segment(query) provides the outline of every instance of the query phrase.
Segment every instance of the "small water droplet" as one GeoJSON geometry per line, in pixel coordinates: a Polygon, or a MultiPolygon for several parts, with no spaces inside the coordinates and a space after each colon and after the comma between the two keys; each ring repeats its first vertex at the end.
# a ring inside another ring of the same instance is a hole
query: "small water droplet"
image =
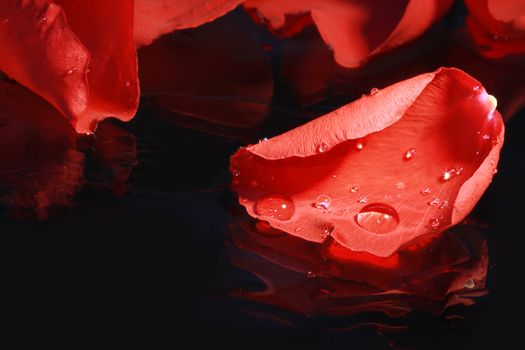
{"type": "Polygon", "coordinates": [[[396,210],[392,207],[383,203],[373,203],[362,208],[356,218],[356,220],[359,226],[368,231],[380,234],[384,234],[392,231],[399,225],[399,216],[396,210]]]}
{"type": "Polygon", "coordinates": [[[70,68],[67,72],[66,71],[67,75],[71,75],[78,70],[77,69],[76,67],[72,67],[74,68],[70,68]]]}
{"type": "Polygon", "coordinates": [[[321,195],[317,197],[315,203],[312,205],[316,208],[321,209],[327,209],[330,207],[331,203],[331,199],[329,196],[323,195],[321,195]]]}
{"type": "Polygon", "coordinates": [[[366,196],[361,196],[358,200],[357,202],[360,203],[366,203],[368,200],[366,196]]]}
{"type": "Polygon", "coordinates": [[[490,139],[490,135],[486,134],[484,134],[481,136],[483,140],[489,140],[490,139]]]}
{"type": "Polygon", "coordinates": [[[434,197],[429,203],[428,201],[428,205],[433,206],[438,206],[440,203],[440,199],[438,197],[434,197]]]}
{"type": "Polygon", "coordinates": [[[236,169],[237,168],[232,168],[231,171],[232,175],[236,177],[238,177],[240,174],[240,170],[236,169]]]}
{"type": "Polygon", "coordinates": [[[493,176],[494,175],[498,173],[498,169],[496,168],[494,168],[492,172],[493,176]]]}
{"type": "Polygon", "coordinates": [[[461,175],[464,169],[463,166],[459,165],[457,165],[455,169],[455,174],[457,175],[461,175]]]}
{"type": "Polygon", "coordinates": [[[353,193],[357,193],[359,190],[359,188],[355,186],[354,186],[350,188],[350,192],[353,193]]]}
{"type": "Polygon", "coordinates": [[[131,83],[128,79],[125,83],[126,88],[127,87],[130,87],[131,83]]]}
{"type": "Polygon", "coordinates": [[[404,155],[404,159],[407,160],[409,160],[413,158],[416,152],[415,148],[411,148],[409,149],[408,149],[404,155]]]}
{"type": "Polygon", "coordinates": [[[376,94],[379,90],[378,88],[372,88],[370,91],[370,95],[372,95],[376,94]]]}
{"type": "Polygon", "coordinates": [[[302,228],[301,227],[297,227],[295,228],[294,229],[295,232],[300,232],[302,228]]]}
{"type": "Polygon", "coordinates": [[[306,277],[310,279],[313,278],[317,277],[317,273],[316,275],[313,271],[308,271],[306,275],[306,277]]]}
{"type": "Polygon", "coordinates": [[[324,239],[327,239],[333,231],[333,226],[329,226],[331,227],[326,227],[323,232],[321,236],[323,240],[324,239]]]}
{"type": "Polygon", "coordinates": [[[336,178],[337,176],[338,175],[334,174],[333,173],[332,178],[336,178]]]}
{"type": "Polygon", "coordinates": [[[439,228],[440,224],[440,220],[437,218],[431,218],[429,222],[430,227],[434,230],[437,230],[439,228]]]}
{"type": "Polygon", "coordinates": [[[447,208],[449,204],[448,200],[443,200],[439,208],[442,209],[446,208],[446,206],[447,208]]]}
{"type": "Polygon", "coordinates": [[[475,283],[473,279],[470,279],[466,281],[464,287],[470,289],[476,288],[475,287],[475,283]]]}
{"type": "Polygon", "coordinates": [[[443,173],[441,178],[443,181],[447,181],[451,179],[455,173],[456,170],[453,168],[447,168],[443,173]]]}
{"type": "Polygon", "coordinates": [[[279,220],[284,221],[291,219],[295,212],[295,206],[293,200],[289,197],[285,195],[275,194],[265,196],[258,200],[255,205],[254,210],[257,215],[262,216],[274,218],[279,220]]]}
{"type": "Polygon", "coordinates": [[[268,141],[268,138],[265,137],[261,139],[260,138],[258,142],[261,143],[268,141]]]}
{"type": "Polygon", "coordinates": [[[482,91],[480,87],[480,86],[476,85],[472,87],[473,92],[476,94],[482,93],[480,92],[482,91]]]}
{"type": "Polygon", "coordinates": [[[240,201],[240,202],[244,204],[248,202],[248,199],[247,198],[239,197],[240,201]]]}
{"type": "Polygon", "coordinates": [[[75,58],[76,61],[79,61],[80,59],[80,55],[76,55],[75,58]]]}
{"type": "Polygon", "coordinates": [[[318,153],[323,153],[327,151],[328,151],[329,148],[327,144],[326,143],[322,143],[318,145],[317,149],[318,153]]]}
{"type": "Polygon", "coordinates": [[[360,151],[364,149],[364,143],[361,141],[356,141],[355,146],[354,144],[354,148],[356,151],[360,151]]]}
{"type": "Polygon", "coordinates": [[[427,195],[430,194],[431,191],[430,188],[426,187],[428,188],[425,188],[419,192],[423,195],[427,195]]]}
{"type": "Polygon", "coordinates": [[[40,18],[39,21],[40,24],[43,24],[47,22],[47,18],[48,17],[44,16],[40,18]]]}

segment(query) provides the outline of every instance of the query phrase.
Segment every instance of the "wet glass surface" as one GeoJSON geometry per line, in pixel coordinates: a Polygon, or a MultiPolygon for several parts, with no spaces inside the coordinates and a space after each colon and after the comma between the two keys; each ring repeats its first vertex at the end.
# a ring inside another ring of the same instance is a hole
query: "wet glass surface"
{"type": "MultiPolygon", "coordinates": [[[[216,347],[238,348],[347,349],[482,349],[505,348],[520,338],[521,323],[512,321],[511,314],[521,315],[522,238],[523,206],[521,198],[525,176],[524,111],[515,114],[506,125],[506,139],[496,177],[465,223],[439,236],[419,240],[388,259],[340,253],[336,244],[308,244],[249,218],[230,189],[229,157],[241,146],[277,135],[352,101],[373,89],[444,65],[461,67],[484,83],[488,91],[499,89],[502,107],[510,110],[517,91],[509,88],[517,74],[525,71],[523,58],[496,63],[480,58],[459,44],[461,36],[452,36],[461,8],[457,8],[440,26],[399,54],[394,71],[391,63],[380,62],[368,73],[331,72],[324,76],[310,74],[311,62],[296,63],[298,49],[307,61],[311,56],[305,53],[319,45],[319,38],[308,31],[295,40],[279,41],[245,19],[240,10],[200,29],[183,31],[165,38],[167,43],[195,60],[177,62],[195,71],[219,69],[207,66],[205,57],[219,57],[214,64],[230,64],[226,57],[236,56],[236,66],[222,71],[203,92],[191,73],[174,83],[145,89],[139,115],[129,123],[106,122],[97,131],[96,139],[78,139],[77,146],[86,157],[85,186],[73,200],[72,208],[53,210],[48,220],[35,221],[25,208],[17,217],[5,216],[0,223],[7,253],[6,271],[14,282],[8,282],[21,302],[13,302],[21,320],[30,309],[34,324],[56,321],[56,334],[72,336],[78,342],[99,343],[93,334],[110,336],[112,346],[130,342],[152,347],[162,344],[180,348],[188,340],[194,348],[210,344],[216,347]],[[211,33],[226,38],[233,52],[202,52],[188,38],[196,37],[209,42],[211,33]],[[246,37],[232,35],[232,24],[246,26],[260,43],[246,55],[240,52],[246,37]],[[259,72],[246,76],[235,69],[259,72]]],[[[0,196],[11,196],[8,186],[0,184],[0,196]]],[[[12,199],[3,202],[5,212],[12,210],[12,199]]]]}

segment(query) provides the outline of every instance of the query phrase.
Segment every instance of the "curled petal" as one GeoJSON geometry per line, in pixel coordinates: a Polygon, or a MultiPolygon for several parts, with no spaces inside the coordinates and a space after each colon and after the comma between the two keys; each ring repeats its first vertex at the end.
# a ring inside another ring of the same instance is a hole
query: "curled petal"
{"type": "Polygon", "coordinates": [[[360,66],[370,57],[399,46],[415,39],[421,35],[444,15],[452,5],[452,1],[431,1],[427,0],[395,1],[357,1],[332,0],[320,2],[312,0],[306,1],[288,0],[284,1],[264,0],[247,0],[244,6],[249,9],[257,12],[274,32],[278,33],[284,29],[284,36],[296,33],[309,23],[304,16],[309,15],[327,45],[333,48],[335,60],[342,66],[352,68],[360,66]],[[294,25],[287,23],[287,16],[291,16],[295,21],[294,25]]]}
{"type": "Polygon", "coordinates": [[[46,219],[53,208],[69,206],[72,197],[80,188],[83,183],[84,156],[75,149],[76,134],[64,118],[44,100],[18,84],[8,82],[0,78],[0,206],[6,207],[9,214],[16,217],[46,219]]]}
{"type": "Polygon", "coordinates": [[[133,37],[133,2],[129,0],[93,1],[87,2],[78,0],[66,1],[55,1],[33,0],[23,1],[7,0],[0,3],[0,44],[3,48],[3,53],[0,57],[0,69],[11,77],[46,99],[67,117],[78,133],[94,132],[97,122],[109,116],[113,116],[122,120],[129,120],[134,116],[138,103],[138,88],[136,55],[133,37]]]}
{"type": "Polygon", "coordinates": [[[179,1],[165,0],[135,0],[135,41],[138,48],[150,44],[156,39],[162,35],[177,30],[191,28],[199,26],[205,23],[210,22],[232,10],[244,0],[183,0],[179,1]]]}
{"type": "Polygon", "coordinates": [[[490,182],[497,163],[503,140],[504,127],[493,96],[488,95],[480,83],[460,70],[449,68],[442,68],[432,73],[423,74],[377,91],[316,120],[264,142],[241,149],[232,157],[233,188],[250,215],[268,221],[272,226],[295,236],[314,242],[323,242],[330,236],[347,248],[380,256],[389,256],[403,244],[421,235],[443,230],[457,223],[468,214],[490,182]]]}

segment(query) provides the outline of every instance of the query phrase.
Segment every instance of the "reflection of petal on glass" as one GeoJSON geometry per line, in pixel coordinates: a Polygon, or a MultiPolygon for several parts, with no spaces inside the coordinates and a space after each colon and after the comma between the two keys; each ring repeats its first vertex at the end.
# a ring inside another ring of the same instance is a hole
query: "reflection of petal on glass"
{"type": "Polygon", "coordinates": [[[89,154],[86,173],[87,180],[89,184],[109,188],[115,193],[120,194],[124,194],[127,189],[126,183],[133,167],[137,164],[136,140],[134,135],[120,128],[108,120],[99,123],[94,138],[92,141],[93,145],[92,150],[94,151],[89,154]]]}
{"type": "Polygon", "coordinates": [[[270,60],[259,41],[248,18],[242,12],[236,11],[213,22],[191,30],[181,31],[162,37],[151,45],[143,48],[139,51],[140,71],[140,79],[143,95],[153,106],[160,107],[167,119],[180,125],[192,127],[218,134],[234,134],[257,126],[267,114],[273,91],[273,85],[270,68],[270,60]]]}
{"type": "Polygon", "coordinates": [[[18,84],[6,81],[0,75],[0,205],[6,207],[8,213],[16,217],[46,219],[53,208],[70,205],[70,199],[79,189],[83,182],[82,177],[84,156],[74,149],[75,134],[67,120],[44,100],[18,84]]]}
{"type": "Polygon", "coordinates": [[[483,295],[488,263],[487,244],[476,228],[464,226],[436,235],[423,236],[405,245],[390,257],[383,258],[364,253],[356,253],[341,246],[329,239],[323,244],[308,242],[292,236],[269,236],[258,231],[257,224],[244,220],[231,225],[230,233],[232,242],[229,257],[237,266],[254,274],[265,284],[266,289],[257,291],[243,290],[235,296],[280,307],[287,310],[308,315],[320,314],[345,316],[371,311],[380,312],[392,317],[402,316],[414,310],[424,311],[438,315],[448,307],[458,304],[469,305],[473,303],[472,297],[483,295]]]}

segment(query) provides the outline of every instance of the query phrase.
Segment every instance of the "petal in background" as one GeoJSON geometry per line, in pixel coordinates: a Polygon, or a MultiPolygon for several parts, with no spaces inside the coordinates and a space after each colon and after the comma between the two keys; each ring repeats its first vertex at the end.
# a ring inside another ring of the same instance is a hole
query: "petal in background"
{"type": "Polygon", "coordinates": [[[490,58],[500,58],[509,55],[525,53],[525,2],[518,0],[466,0],[465,2],[471,15],[467,19],[467,27],[472,38],[478,46],[479,52],[483,55],[490,58]]]}
{"type": "Polygon", "coordinates": [[[83,182],[84,155],[75,149],[76,134],[67,121],[43,99],[18,84],[7,81],[0,77],[0,204],[6,208],[9,215],[19,218],[29,218],[46,219],[54,208],[69,206],[71,199],[79,190],[83,182]]]}
{"type": "Polygon", "coordinates": [[[135,0],[135,14],[134,18],[135,22],[135,40],[137,47],[140,47],[151,44],[154,40],[163,35],[176,30],[191,28],[210,22],[232,10],[244,0],[181,0],[177,1],[169,0],[135,0]]]}
{"type": "Polygon", "coordinates": [[[97,122],[109,116],[113,116],[122,120],[130,120],[134,115],[138,106],[139,90],[137,76],[137,64],[133,33],[133,0],[88,1],[70,0],[66,1],[58,0],[53,2],[41,0],[19,1],[7,0],[0,3],[0,42],[3,52],[0,58],[0,70],[46,99],[69,119],[77,132],[86,133],[95,131],[97,122]]]}
{"type": "Polygon", "coordinates": [[[295,236],[314,242],[323,242],[330,236],[347,248],[380,256],[389,256],[401,246],[416,237],[435,231],[441,231],[459,222],[468,214],[491,181],[502,144],[504,128],[500,114],[495,110],[496,102],[477,81],[460,70],[442,68],[435,72],[424,74],[377,91],[335,111],[277,137],[239,150],[232,158],[233,189],[239,194],[239,200],[251,216],[268,221],[272,226],[295,236]]]}
{"type": "Polygon", "coordinates": [[[488,251],[486,242],[478,230],[473,227],[465,226],[439,234],[422,237],[401,247],[393,256],[383,258],[364,253],[354,252],[329,239],[323,244],[308,242],[286,234],[271,237],[260,230],[260,226],[243,219],[231,224],[229,256],[235,265],[252,273],[265,284],[262,290],[242,290],[234,295],[239,297],[275,306],[310,316],[322,314],[329,315],[348,316],[371,311],[380,312],[392,317],[402,316],[414,310],[440,314],[450,306],[458,304],[469,305],[473,303],[472,297],[484,294],[488,262],[488,251]]]}
{"type": "Polygon", "coordinates": [[[275,34],[281,34],[286,37],[297,33],[310,23],[314,23],[326,44],[333,49],[336,62],[342,66],[349,68],[354,68],[363,65],[370,57],[407,43],[420,36],[435,23],[450,9],[452,2],[448,0],[444,1],[431,0],[364,1],[359,0],[347,1],[341,0],[317,1],[313,0],[303,1],[287,0],[283,1],[267,0],[247,0],[244,5],[252,13],[254,18],[260,18],[275,34]]]}
{"type": "Polygon", "coordinates": [[[177,32],[163,37],[152,44],[139,50],[141,89],[148,106],[155,108],[169,120],[181,125],[188,126],[218,134],[236,134],[238,130],[254,128],[266,117],[273,94],[273,82],[269,57],[260,44],[249,20],[243,12],[236,11],[213,22],[194,29],[177,32]]]}

